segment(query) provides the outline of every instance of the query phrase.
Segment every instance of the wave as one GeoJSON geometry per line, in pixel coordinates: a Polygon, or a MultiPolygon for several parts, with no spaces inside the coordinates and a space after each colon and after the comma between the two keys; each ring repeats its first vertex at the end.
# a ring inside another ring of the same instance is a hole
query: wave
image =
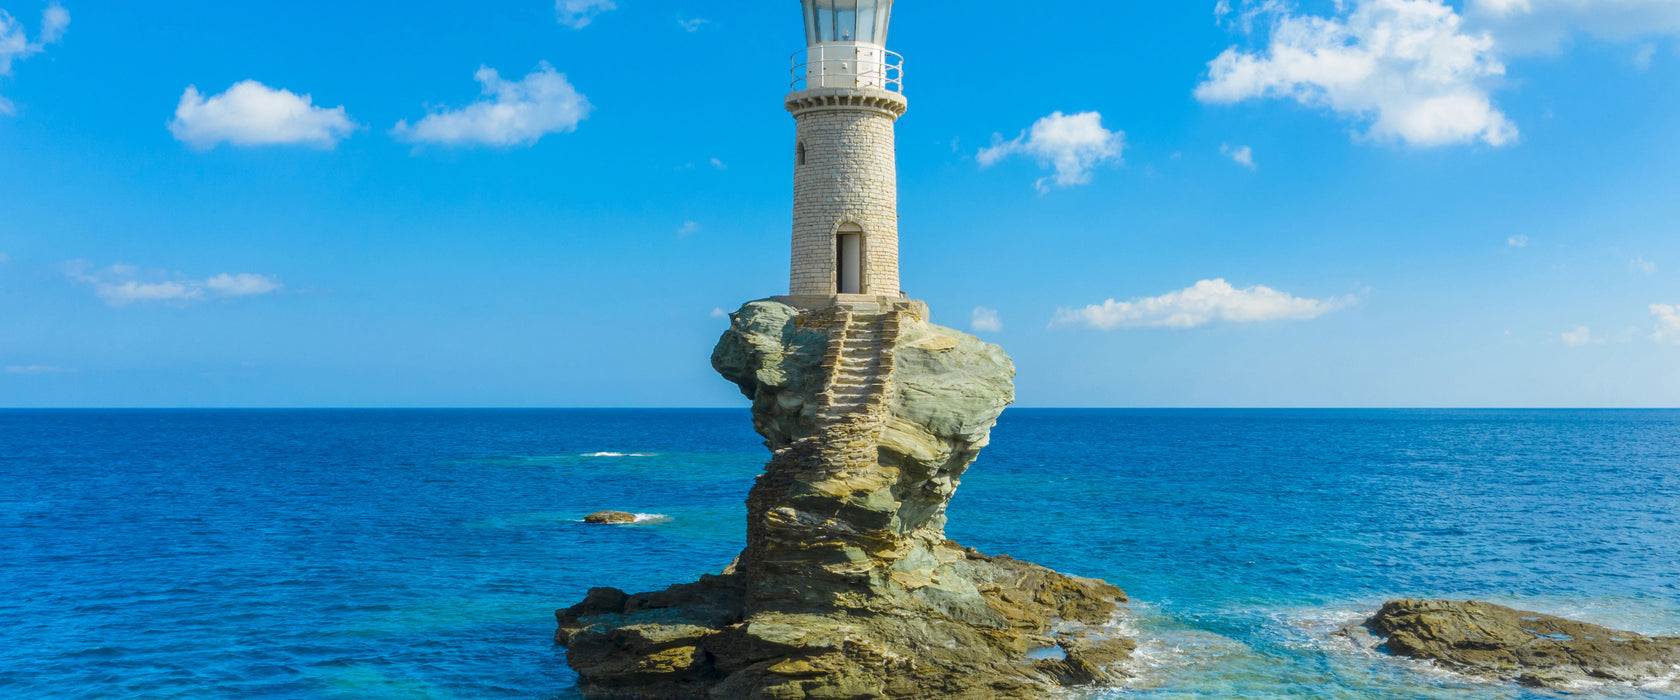
{"type": "Polygon", "coordinates": [[[599,452],[580,455],[585,458],[644,458],[657,456],[656,454],[648,453],[631,453],[609,452],[599,452]]]}

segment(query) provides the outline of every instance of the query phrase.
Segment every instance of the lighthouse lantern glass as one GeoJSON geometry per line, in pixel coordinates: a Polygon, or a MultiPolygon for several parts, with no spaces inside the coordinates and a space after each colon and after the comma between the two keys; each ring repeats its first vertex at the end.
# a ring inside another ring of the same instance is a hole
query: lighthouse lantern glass
{"type": "Polygon", "coordinates": [[[835,42],[858,42],[885,45],[893,0],[803,0],[808,44],[835,42]]]}

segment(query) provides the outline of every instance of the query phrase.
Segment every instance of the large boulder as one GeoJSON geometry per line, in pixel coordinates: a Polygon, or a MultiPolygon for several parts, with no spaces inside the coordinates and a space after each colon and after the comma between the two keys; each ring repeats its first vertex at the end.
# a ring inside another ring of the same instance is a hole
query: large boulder
{"type": "Polygon", "coordinates": [[[747,547],[724,575],[640,596],[598,588],[582,603],[559,612],[560,640],[588,698],[658,699],[939,698],[1041,698],[1064,686],[1111,683],[1124,678],[1134,644],[1112,632],[1126,594],[1102,581],[1072,577],[1006,557],[990,557],[950,542],[944,535],[946,506],[1014,395],[1012,362],[1001,349],[963,333],[927,323],[925,306],[909,302],[861,312],[848,306],[808,311],[768,300],[749,304],[737,313],[713,355],[714,367],[752,399],[754,424],[774,456],[748,496],[747,547]],[[856,330],[855,313],[879,319],[880,360],[870,376],[835,383],[840,348],[869,347],[876,335],[856,330]],[[835,386],[873,381],[866,407],[835,420],[835,386]]]}
{"type": "Polygon", "coordinates": [[[1671,676],[1680,668],[1680,638],[1656,638],[1534,612],[1523,611],[1487,603],[1428,600],[1397,600],[1389,602],[1363,626],[1385,641],[1381,649],[1398,656],[1433,661],[1450,670],[1479,677],[1514,681],[1533,686],[1562,688],[1584,681],[1640,682],[1671,676]]]}

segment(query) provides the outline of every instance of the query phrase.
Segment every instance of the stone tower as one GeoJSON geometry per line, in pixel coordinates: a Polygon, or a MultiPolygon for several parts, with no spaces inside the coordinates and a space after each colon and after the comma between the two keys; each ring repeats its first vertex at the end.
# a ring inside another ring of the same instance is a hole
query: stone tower
{"type": "Polygon", "coordinates": [[[909,107],[902,93],[902,57],[885,48],[893,0],[802,0],[808,47],[793,57],[793,85],[784,105],[798,123],[795,150],[795,194],[792,237],[791,300],[798,306],[819,306],[837,301],[863,301],[860,297],[900,299],[895,122],[909,107]]]}

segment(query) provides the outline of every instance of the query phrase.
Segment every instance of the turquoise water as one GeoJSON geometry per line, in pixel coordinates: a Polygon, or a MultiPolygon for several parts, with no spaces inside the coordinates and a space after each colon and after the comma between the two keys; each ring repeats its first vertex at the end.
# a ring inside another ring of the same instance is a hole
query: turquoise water
{"type": "MultiPolygon", "coordinates": [[[[596,584],[646,591],[722,569],[741,547],[744,496],[765,457],[744,411],[0,412],[0,588],[0,698],[574,698],[574,680],[551,641],[553,612],[596,584]],[[581,515],[608,507],[659,516],[636,526],[588,527],[581,515]]],[[[1116,582],[1138,599],[1123,624],[1144,641],[1137,681],[1105,698],[1531,698],[1543,693],[1471,681],[1363,652],[1329,634],[1396,596],[1488,599],[1656,634],[1680,634],[1680,412],[1170,411],[1011,411],[952,506],[950,535],[965,544],[1116,582]]],[[[1593,687],[1576,697],[1677,698],[1676,688],[1593,687]]]]}

